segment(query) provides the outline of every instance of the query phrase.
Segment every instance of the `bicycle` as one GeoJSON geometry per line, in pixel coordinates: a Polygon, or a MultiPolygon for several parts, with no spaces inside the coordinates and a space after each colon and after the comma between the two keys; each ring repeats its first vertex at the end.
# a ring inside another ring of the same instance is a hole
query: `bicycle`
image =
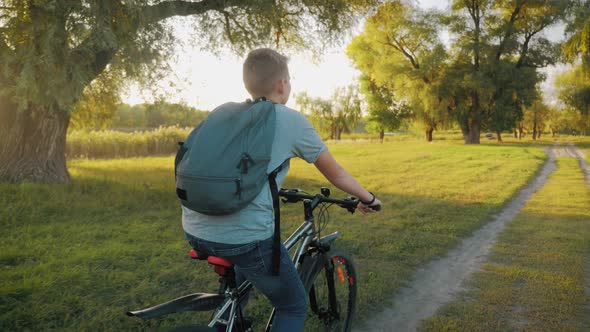
{"type": "MultiPolygon", "coordinates": [[[[350,331],[355,310],[357,286],[355,267],[349,255],[342,251],[332,249],[331,245],[342,234],[337,231],[322,237],[321,233],[327,222],[327,209],[334,204],[354,213],[359,202],[356,198],[335,199],[329,198],[331,189],[323,187],[319,194],[312,195],[305,193],[299,189],[282,189],[278,192],[284,203],[294,203],[303,202],[304,210],[304,221],[284,243],[288,251],[299,244],[293,255],[293,261],[298,271],[310,300],[306,325],[310,319],[328,331],[350,331]],[[313,212],[319,207],[317,228],[313,212]],[[325,278],[319,277],[323,269],[325,278]]],[[[128,311],[126,315],[145,319],[149,319],[186,311],[215,311],[207,327],[201,326],[187,326],[176,328],[172,331],[232,331],[245,332],[252,331],[250,322],[244,319],[241,303],[253,287],[248,280],[236,286],[235,275],[232,264],[223,258],[214,256],[200,257],[193,248],[189,253],[192,258],[208,261],[220,277],[220,285],[217,293],[198,293],[187,295],[140,311],[128,311]]],[[[270,330],[275,313],[273,309],[266,325],[265,332],[270,330]]],[[[380,210],[381,206],[374,206],[373,209],[380,210]]]]}

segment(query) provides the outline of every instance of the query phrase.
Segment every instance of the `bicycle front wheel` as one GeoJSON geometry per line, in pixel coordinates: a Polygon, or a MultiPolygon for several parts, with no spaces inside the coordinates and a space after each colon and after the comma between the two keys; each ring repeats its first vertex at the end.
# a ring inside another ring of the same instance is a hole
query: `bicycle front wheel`
{"type": "Polygon", "coordinates": [[[309,305],[308,316],[305,327],[305,331],[350,331],[355,310],[356,301],[357,283],[356,273],[353,262],[349,255],[339,250],[332,250],[324,254],[324,258],[320,255],[315,257],[324,261],[309,290],[309,305]]]}

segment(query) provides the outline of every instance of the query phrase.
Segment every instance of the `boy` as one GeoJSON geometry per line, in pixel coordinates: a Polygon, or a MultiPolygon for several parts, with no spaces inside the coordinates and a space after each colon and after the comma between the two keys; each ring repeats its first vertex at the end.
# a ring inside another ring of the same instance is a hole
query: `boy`
{"type": "MultiPolygon", "coordinates": [[[[271,331],[302,331],[307,305],[307,295],[286,249],[281,246],[280,273],[277,277],[271,275],[271,258],[274,223],[272,199],[268,182],[261,192],[251,203],[241,210],[230,215],[218,216],[204,215],[182,206],[182,222],[188,241],[195,250],[210,255],[222,257],[233,263],[239,279],[246,278],[271,301],[276,310],[276,314],[271,331]]],[[[276,122],[275,136],[268,170],[271,171],[293,157],[299,157],[314,165],[333,185],[367,203],[359,203],[358,208],[362,213],[374,212],[368,205],[379,205],[380,201],[365,189],[336,162],[313,127],[302,114],[285,106],[291,91],[289,72],[286,57],[271,49],[262,48],[250,51],[243,65],[243,80],[246,88],[254,100],[263,96],[268,100],[275,102],[276,122]]],[[[276,181],[279,188],[289,169],[288,165],[277,174],[276,181]]]]}

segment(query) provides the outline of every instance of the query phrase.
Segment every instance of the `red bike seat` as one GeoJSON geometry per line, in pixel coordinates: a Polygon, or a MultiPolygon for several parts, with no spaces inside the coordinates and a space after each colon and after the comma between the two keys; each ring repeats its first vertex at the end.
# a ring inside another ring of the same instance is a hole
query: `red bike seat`
{"type": "Polygon", "coordinates": [[[207,260],[210,264],[218,266],[226,267],[228,268],[233,266],[233,264],[227,260],[223,258],[215,256],[209,256],[207,259],[207,260]]]}
{"type": "Polygon", "coordinates": [[[225,259],[220,257],[214,256],[199,255],[194,248],[190,250],[190,257],[194,259],[207,260],[209,264],[214,265],[214,271],[221,276],[225,276],[228,270],[226,269],[233,267],[232,263],[225,259]]]}

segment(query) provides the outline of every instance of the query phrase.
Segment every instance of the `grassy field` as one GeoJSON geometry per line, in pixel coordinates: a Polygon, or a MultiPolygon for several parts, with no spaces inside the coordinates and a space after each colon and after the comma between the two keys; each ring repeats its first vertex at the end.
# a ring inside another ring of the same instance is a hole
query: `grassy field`
{"type": "MultiPolygon", "coordinates": [[[[103,160],[73,160],[68,163],[74,182],[69,185],[0,184],[0,224],[3,232],[0,253],[0,330],[54,330],[83,331],[157,330],[167,326],[206,319],[206,315],[184,314],[153,322],[143,322],[125,317],[124,310],[140,308],[196,291],[215,291],[216,278],[206,263],[190,261],[180,222],[180,208],[174,194],[173,156],[103,160]]],[[[333,143],[329,148],[341,163],[384,202],[384,212],[367,217],[333,210],[327,231],[341,230],[344,234],[337,244],[354,255],[359,273],[359,319],[366,318],[369,312],[388,304],[388,296],[405,283],[417,267],[455,245],[459,239],[481,226],[535,174],[546,157],[536,146],[520,146],[516,144],[467,146],[450,139],[429,143],[409,141],[380,144],[358,143],[333,143]]],[[[313,191],[326,184],[314,167],[295,160],[286,185],[313,191]]],[[[284,207],[284,234],[298,225],[302,218],[302,209],[298,206],[284,207]]],[[[250,312],[259,323],[266,313],[265,300],[253,300],[250,312]]]]}
{"type": "Polygon", "coordinates": [[[590,260],[590,223],[590,194],[577,160],[573,158],[558,158],[558,169],[550,178],[545,187],[535,194],[518,216],[510,222],[492,249],[489,261],[468,284],[467,289],[456,301],[439,311],[437,315],[425,322],[423,326],[426,331],[590,331],[590,317],[588,313],[590,294],[586,293],[588,271],[590,260]]]}

